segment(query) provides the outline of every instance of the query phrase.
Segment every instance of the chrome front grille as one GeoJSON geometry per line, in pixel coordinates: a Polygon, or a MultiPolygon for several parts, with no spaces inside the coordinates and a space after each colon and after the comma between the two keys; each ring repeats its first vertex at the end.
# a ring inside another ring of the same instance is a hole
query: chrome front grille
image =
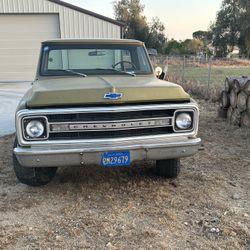
{"type": "Polygon", "coordinates": [[[131,136],[150,135],[160,133],[168,133],[173,132],[172,125],[174,110],[145,110],[143,111],[136,111],[132,112],[130,111],[122,113],[104,113],[72,114],[48,115],[47,117],[49,124],[49,139],[54,140],[64,139],[71,138],[69,139],[78,138],[83,139],[100,138],[100,139],[109,137],[116,138],[127,136],[131,136]]]}
{"type": "Polygon", "coordinates": [[[99,121],[97,122],[104,121],[113,121],[122,120],[145,119],[153,118],[168,117],[172,117],[174,113],[174,109],[156,110],[158,109],[138,110],[133,111],[127,110],[124,111],[117,108],[117,112],[95,112],[94,110],[90,109],[88,113],[84,112],[67,113],[49,114],[47,115],[48,121],[51,123],[64,122],[79,122],[81,121],[88,122],[88,121],[92,122],[99,121]]]}
{"type": "Polygon", "coordinates": [[[173,133],[173,131],[171,127],[168,127],[164,128],[144,129],[131,130],[113,131],[102,131],[82,132],[72,132],[52,133],[50,134],[49,138],[51,141],[56,140],[83,140],[102,139],[116,139],[114,138],[120,139],[118,138],[133,137],[147,136],[158,135],[164,135],[168,134],[173,133]]]}
{"type": "Polygon", "coordinates": [[[67,122],[59,123],[61,122],[54,123],[50,123],[50,133],[69,132],[73,132],[80,131],[78,132],[100,131],[112,131],[123,130],[138,129],[142,129],[162,127],[167,127],[172,126],[172,117],[163,117],[159,118],[139,119],[127,120],[107,121],[85,122],[67,122]]]}
{"type": "Polygon", "coordinates": [[[108,141],[122,138],[122,140],[136,140],[142,138],[150,138],[176,136],[191,136],[197,134],[198,124],[198,109],[196,103],[188,103],[184,104],[166,104],[132,105],[100,107],[65,108],[31,109],[27,109],[19,111],[16,116],[17,132],[18,138],[20,145],[30,145],[53,144],[53,141],[63,143],[73,143],[75,139],[77,142],[92,141],[108,141]],[[43,117],[46,122],[46,126],[47,136],[39,139],[30,141],[25,139],[24,134],[24,123],[25,119],[33,119],[33,117],[43,117]],[[184,111],[193,112],[193,117],[194,121],[192,129],[183,132],[179,131],[175,131],[174,125],[175,121],[175,115],[177,111],[184,111]]]}

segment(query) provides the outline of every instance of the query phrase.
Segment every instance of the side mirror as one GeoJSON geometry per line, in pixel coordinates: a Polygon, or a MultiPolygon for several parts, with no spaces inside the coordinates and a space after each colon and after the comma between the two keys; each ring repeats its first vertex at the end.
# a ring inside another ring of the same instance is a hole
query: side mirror
{"type": "Polygon", "coordinates": [[[163,71],[161,67],[156,67],[154,71],[155,74],[157,78],[159,78],[163,71]]]}

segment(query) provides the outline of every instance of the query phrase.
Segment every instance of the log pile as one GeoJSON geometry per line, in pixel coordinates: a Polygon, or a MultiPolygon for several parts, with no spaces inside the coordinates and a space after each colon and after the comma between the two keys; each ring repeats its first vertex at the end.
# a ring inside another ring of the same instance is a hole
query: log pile
{"type": "Polygon", "coordinates": [[[218,111],[219,117],[227,118],[228,122],[233,125],[242,127],[246,127],[250,128],[250,77],[241,76],[243,77],[226,77],[224,86],[224,90],[221,92],[219,113],[218,111]]]}

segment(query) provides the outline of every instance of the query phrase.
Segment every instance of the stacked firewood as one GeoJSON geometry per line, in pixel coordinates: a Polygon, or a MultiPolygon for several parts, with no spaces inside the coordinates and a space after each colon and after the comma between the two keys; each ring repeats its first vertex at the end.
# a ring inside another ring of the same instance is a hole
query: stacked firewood
{"type": "Polygon", "coordinates": [[[241,76],[243,77],[226,77],[225,81],[224,90],[222,91],[220,101],[219,116],[226,118],[230,124],[238,126],[250,128],[250,77],[241,76]]]}

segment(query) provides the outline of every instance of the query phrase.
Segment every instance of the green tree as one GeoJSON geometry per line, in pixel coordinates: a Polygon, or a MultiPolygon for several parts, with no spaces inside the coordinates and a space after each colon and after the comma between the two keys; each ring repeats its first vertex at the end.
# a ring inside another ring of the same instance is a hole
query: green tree
{"type": "Polygon", "coordinates": [[[213,39],[212,43],[215,48],[216,56],[220,57],[224,57],[230,52],[232,52],[235,46],[239,44],[240,34],[240,23],[241,13],[238,1],[232,0],[224,0],[221,7],[220,11],[217,13],[216,22],[211,26],[211,30],[213,34],[213,39]]]}
{"type": "Polygon", "coordinates": [[[211,41],[212,37],[212,33],[209,31],[205,31],[199,30],[195,32],[191,35],[193,35],[193,39],[197,39],[202,41],[207,44],[209,44],[211,41]]]}
{"type": "Polygon", "coordinates": [[[152,23],[149,24],[149,30],[148,35],[145,41],[147,47],[152,48],[156,48],[159,52],[163,53],[164,47],[166,43],[167,39],[165,35],[165,27],[158,17],[156,17],[152,19],[152,23]]]}
{"type": "Polygon", "coordinates": [[[204,41],[202,41],[198,39],[187,39],[183,41],[177,41],[173,39],[169,41],[168,41],[165,48],[165,54],[174,55],[196,55],[204,51],[205,46],[203,42],[204,41]]]}
{"type": "Polygon", "coordinates": [[[143,13],[144,9],[144,5],[140,4],[140,0],[120,0],[113,3],[115,18],[116,19],[125,23],[124,36],[126,38],[138,39],[145,42],[145,45],[149,48],[154,48],[161,52],[163,51],[163,48],[166,42],[165,27],[161,21],[157,18],[153,18],[152,23],[147,23],[147,20],[143,13]]]}
{"type": "Polygon", "coordinates": [[[212,39],[213,35],[211,31],[204,31],[200,30],[193,33],[193,39],[199,40],[203,42],[203,54],[210,55],[212,55],[212,52],[210,50],[210,46],[212,43],[212,39]]]}
{"type": "Polygon", "coordinates": [[[140,4],[140,0],[119,0],[121,1],[113,2],[113,4],[115,17],[116,19],[125,23],[124,33],[124,37],[127,38],[133,38],[145,41],[146,38],[148,34],[148,30],[149,28],[146,21],[146,17],[143,14],[144,9],[144,5],[140,4]]]}
{"type": "Polygon", "coordinates": [[[182,46],[185,54],[190,55],[195,55],[203,51],[204,51],[204,44],[201,40],[195,39],[186,39],[186,40],[182,42],[182,46]]]}
{"type": "Polygon", "coordinates": [[[181,42],[179,42],[173,39],[171,39],[171,40],[167,42],[164,52],[165,54],[172,55],[177,55],[184,54],[184,52],[181,42]]]}
{"type": "Polygon", "coordinates": [[[196,39],[201,41],[205,44],[204,45],[206,48],[206,50],[208,46],[212,43],[212,39],[213,35],[211,31],[204,31],[200,30],[193,33],[193,39],[196,39]]]}
{"type": "Polygon", "coordinates": [[[240,10],[241,14],[240,21],[241,26],[240,27],[240,34],[239,45],[242,54],[248,56],[246,57],[250,57],[250,1],[248,0],[238,0],[239,2],[240,10]]]}
{"type": "Polygon", "coordinates": [[[216,56],[224,56],[233,50],[236,45],[240,48],[241,54],[250,57],[250,0],[223,0],[221,8],[217,15],[215,23],[211,26],[211,30],[213,34],[213,44],[216,50],[216,56]]]}

